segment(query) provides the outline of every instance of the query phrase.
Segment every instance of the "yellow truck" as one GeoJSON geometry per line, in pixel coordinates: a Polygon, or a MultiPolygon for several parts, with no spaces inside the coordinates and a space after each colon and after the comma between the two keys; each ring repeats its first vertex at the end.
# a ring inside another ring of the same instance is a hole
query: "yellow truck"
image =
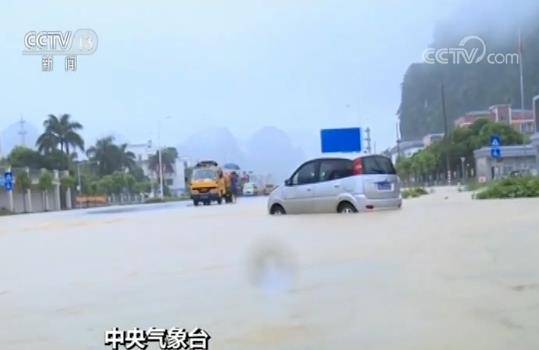
{"type": "Polygon", "coordinates": [[[208,205],[214,201],[221,205],[223,201],[230,204],[233,200],[230,177],[224,173],[221,167],[214,161],[203,161],[198,163],[193,170],[191,177],[190,190],[194,206],[197,206],[201,203],[208,205]]]}

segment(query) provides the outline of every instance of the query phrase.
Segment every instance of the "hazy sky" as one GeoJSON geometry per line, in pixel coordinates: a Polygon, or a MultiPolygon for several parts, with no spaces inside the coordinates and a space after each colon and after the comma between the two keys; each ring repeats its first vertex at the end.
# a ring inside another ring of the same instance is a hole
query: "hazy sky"
{"type": "Polygon", "coordinates": [[[157,135],[157,119],[169,115],[173,117],[163,122],[162,137],[167,144],[178,144],[193,132],[209,126],[227,126],[239,138],[247,138],[255,129],[270,125],[289,131],[299,145],[317,140],[320,127],[370,126],[379,150],[393,144],[397,109],[400,101],[400,83],[409,64],[420,60],[422,52],[431,41],[434,25],[457,8],[459,0],[381,1],[353,0],[303,1],[126,1],[122,3],[115,1],[57,1],[29,2],[4,0],[0,6],[0,71],[1,81],[0,130],[21,116],[39,126],[47,114],[68,113],[86,126],[83,135],[89,142],[112,132],[123,135],[132,142],[142,142],[157,135]],[[40,56],[22,56],[24,34],[32,30],[74,30],[91,27],[99,36],[99,47],[93,56],[78,56],[78,72],[64,72],[63,57],[55,58],[55,72],[42,72],[40,56]]]}

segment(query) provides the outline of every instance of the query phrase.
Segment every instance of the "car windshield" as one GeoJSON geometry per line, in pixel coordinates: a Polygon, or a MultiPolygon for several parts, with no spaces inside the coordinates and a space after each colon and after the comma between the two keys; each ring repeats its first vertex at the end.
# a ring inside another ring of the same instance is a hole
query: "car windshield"
{"type": "Polygon", "coordinates": [[[193,176],[193,180],[214,180],[218,177],[216,171],[208,169],[198,169],[194,171],[193,176]]]}

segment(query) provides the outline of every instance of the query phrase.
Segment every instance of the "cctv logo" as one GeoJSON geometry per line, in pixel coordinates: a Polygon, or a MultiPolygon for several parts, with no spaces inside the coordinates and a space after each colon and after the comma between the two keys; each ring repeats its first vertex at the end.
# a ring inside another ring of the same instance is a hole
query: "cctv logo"
{"type": "Polygon", "coordinates": [[[28,55],[88,55],[92,54],[96,51],[98,42],[97,34],[91,29],[80,29],[74,32],[70,31],[60,32],[62,31],[31,31],[26,33],[24,37],[24,47],[23,54],[28,55]]]}

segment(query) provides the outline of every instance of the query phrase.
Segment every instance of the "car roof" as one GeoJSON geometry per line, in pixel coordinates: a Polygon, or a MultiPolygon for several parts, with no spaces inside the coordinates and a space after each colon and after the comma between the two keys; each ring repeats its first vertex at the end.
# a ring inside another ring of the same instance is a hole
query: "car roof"
{"type": "Polygon", "coordinates": [[[387,156],[379,154],[362,154],[353,156],[347,157],[348,156],[333,157],[321,157],[312,159],[305,162],[305,163],[313,161],[330,160],[348,160],[352,161],[359,158],[366,158],[375,156],[387,158],[390,159],[387,156]]]}

